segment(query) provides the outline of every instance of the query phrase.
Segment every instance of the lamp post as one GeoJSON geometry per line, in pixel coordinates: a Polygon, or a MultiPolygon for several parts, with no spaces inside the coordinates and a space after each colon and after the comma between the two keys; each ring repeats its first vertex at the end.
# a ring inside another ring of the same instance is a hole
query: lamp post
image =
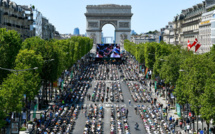
{"type": "Polygon", "coordinates": [[[16,73],[18,77],[18,72],[22,71],[26,71],[35,70],[39,68],[37,67],[27,69],[17,70],[13,69],[9,69],[0,67],[1,70],[5,70],[13,72],[17,72],[16,73]]]}

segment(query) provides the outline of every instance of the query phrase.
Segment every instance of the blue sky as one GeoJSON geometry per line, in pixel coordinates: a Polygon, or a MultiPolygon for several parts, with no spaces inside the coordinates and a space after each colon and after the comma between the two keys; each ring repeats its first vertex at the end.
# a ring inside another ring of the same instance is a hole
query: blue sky
{"type": "MultiPolygon", "coordinates": [[[[160,30],[160,28],[165,27],[169,21],[172,21],[174,16],[180,13],[182,9],[186,9],[194,5],[202,2],[204,0],[11,0],[20,5],[28,5],[32,4],[47,18],[48,18],[51,23],[55,25],[57,31],[61,33],[73,33],[74,28],[79,27],[81,35],[84,34],[86,30],[86,19],[84,15],[86,11],[86,5],[110,4],[131,5],[132,7],[132,11],[133,15],[131,25],[131,29],[136,31],[137,33],[146,32],[154,30],[160,30]]],[[[105,36],[114,36],[114,27],[110,25],[105,25],[102,30],[103,30],[105,36]]]]}

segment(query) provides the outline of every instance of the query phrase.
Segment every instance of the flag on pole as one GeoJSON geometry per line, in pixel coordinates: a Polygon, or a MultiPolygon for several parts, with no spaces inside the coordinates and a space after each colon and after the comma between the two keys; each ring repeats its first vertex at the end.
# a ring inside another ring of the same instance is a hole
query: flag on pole
{"type": "Polygon", "coordinates": [[[198,43],[197,37],[191,46],[190,49],[198,43]]]}
{"type": "Polygon", "coordinates": [[[189,39],[188,42],[188,46],[187,44],[188,51],[191,49],[191,45],[189,39]]]}
{"type": "Polygon", "coordinates": [[[195,47],[195,52],[200,48],[201,44],[200,45],[199,41],[195,47]]]}

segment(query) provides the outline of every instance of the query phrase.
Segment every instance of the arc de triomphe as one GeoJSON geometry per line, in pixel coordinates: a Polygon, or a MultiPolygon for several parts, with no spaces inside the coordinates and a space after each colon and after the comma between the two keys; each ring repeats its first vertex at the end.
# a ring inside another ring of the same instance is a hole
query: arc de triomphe
{"type": "Polygon", "coordinates": [[[119,5],[111,4],[108,4],[104,5],[87,5],[86,10],[87,8],[87,12],[85,14],[87,22],[87,36],[94,39],[94,43],[97,44],[97,43],[101,43],[101,37],[102,27],[106,24],[112,24],[115,28],[115,43],[120,44],[122,44],[124,39],[129,39],[130,41],[131,22],[131,18],[133,14],[131,12],[131,6],[129,5],[119,5]]]}

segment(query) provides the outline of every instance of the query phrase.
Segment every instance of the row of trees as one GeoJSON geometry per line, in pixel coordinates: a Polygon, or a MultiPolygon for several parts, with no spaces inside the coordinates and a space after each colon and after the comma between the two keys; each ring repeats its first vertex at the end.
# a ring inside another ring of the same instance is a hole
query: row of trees
{"type": "Polygon", "coordinates": [[[174,46],[169,44],[163,43],[157,43],[153,42],[151,43],[147,43],[135,44],[127,40],[125,40],[124,48],[130,53],[135,56],[136,60],[140,63],[145,64],[145,66],[153,70],[153,78],[158,76],[165,81],[165,85],[166,84],[174,85],[175,89],[174,90],[174,94],[177,99],[177,103],[183,106],[187,103],[190,103],[191,109],[195,114],[197,119],[199,114],[206,122],[209,128],[209,124],[211,119],[215,120],[215,46],[213,46],[210,52],[199,55],[181,48],[178,46],[174,46]]]}
{"type": "Polygon", "coordinates": [[[93,44],[93,40],[89,38],[85,37],[73,37],[69,39],[61,40],[44,40],[38,37],[29,38],[23,41],[21,40],[20,36],[17,32],[12,30],[0,29],[0,68],[0,128],[5,125],[4,118],[12,112],[20,112],[26,103],[26,102],[34,99],[40,89],[42,80],[44,83],[43,87],[47,87],[47,82],[52,83],[60,77],[63,70],[68,69],[75,63],[79,60],[92,49],[93,44]],[[14,69],[10,71],[2,70],[5,69],[14,69]],[[26,96],[26,100],[24,100],[24,93],[26,96]]]}

